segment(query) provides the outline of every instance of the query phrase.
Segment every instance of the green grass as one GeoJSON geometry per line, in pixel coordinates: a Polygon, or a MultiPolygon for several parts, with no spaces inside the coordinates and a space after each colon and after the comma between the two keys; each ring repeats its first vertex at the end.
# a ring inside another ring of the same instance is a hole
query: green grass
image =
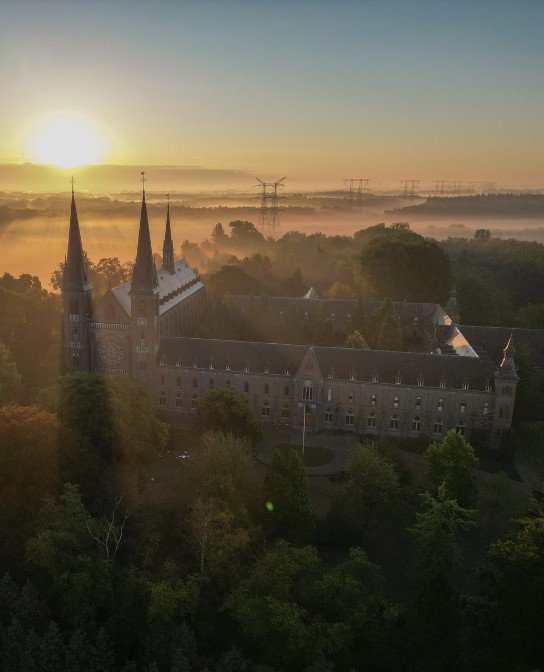
{"type": "MultiPolygon", "coordinates": [[[[319,466],[330,463],[333,458],[333,452],[328,448],[312,446],[305,446],[304,461],[304,466],[309,467],[319,466]]],[[[275,447],[283,450],[286,449],[295,449],[300,455],[302,451],[302,446],[299,444],[280,444],[275,447]]]]}

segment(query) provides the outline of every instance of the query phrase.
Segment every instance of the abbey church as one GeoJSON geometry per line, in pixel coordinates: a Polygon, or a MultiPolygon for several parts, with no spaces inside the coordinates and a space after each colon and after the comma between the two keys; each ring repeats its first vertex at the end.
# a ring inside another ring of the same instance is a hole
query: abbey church
{"type": "MultiPolygon", "coordinates": [[[[124,375],[147,386],[162,411],[189,417],[196,415],[197,399],[208,390],[230,386],[246,397],[256,416],[265,421],[297,428],[304,422],[312,431],[339,430],[369,435],[442,438],[450,428],[456,428],[466,436],[480,432],[496,444],[502,432],[511,425],[518,376],[514,359],[514,339],[531,340],[527,330],[461,326],[454,293],[445,308],[436,304],[394,303],[407,342],[418,343],[418,347],[406,352],[193,338],[193,329],[207,307],[205,286],[186,261],[174,259],[169,206],[167,210],[161,269],[154,262],[144,190],[142,199],[136,259],[131,281],[109,290],[96,306],[93,302],[73,192],[63,283],[65,368],[124,375]]],[[[325,312],[348,330],[356,302],[323,299],[312,289],[303,298],[267,297],[267,309],[279,323],[289,314],[303,321],[325,312]]],[[[233,296],[234,307],[243,315],[257,301],[257,297],[233,296]]],[[[366,302],[365,309],[374,310],[381,302],[366,302]]]]}

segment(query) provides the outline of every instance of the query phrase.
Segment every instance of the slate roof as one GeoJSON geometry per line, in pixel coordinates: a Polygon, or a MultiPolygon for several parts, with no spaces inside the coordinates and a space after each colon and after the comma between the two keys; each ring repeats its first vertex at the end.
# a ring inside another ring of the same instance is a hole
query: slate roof
{"type": "MultiPolygon", "coordinates": [[[[327,318],[334,314],[334,320],[348,321],[348,315],[352,316],[357,302],[353,300],[294,297],[265,297],[245,295],[235,295],[232,297],[235,307],[239,310],[248,310],[252,303],[259,305],[268,305],[271,311],[279,316],[281,311],[286,312],[293,309],[299,317],[303,318],[306,312],[311,320],[320,317],[327,318]]],[[[451,320],[441,306],[432,303],[392,302],[401,320],[402,324],[409,325],[413,324],[416,317],[420,321],[428,319],[439,324],[450,324],[451,320]]],[[[363,300],[364,314],[369,315],[383,304],[383,301],[363,300]]]]}
{"type": "MultiPolygon", "coordinates": [[[[192,294],[204,286],[201,280],[196,275],[186,260],[179,260],[174,263],[174,272],[172,275],[167,269],[161,268],[157,271],[157,275],[159,292],[159,315],[162,315],[192,294]]],[[[131,304],[130,295],[131,283],[129,282],[112,289],[113,293],[129,317],[131,313],[131,304]]]]}
{"type": "Polygon", "coordinates": [[[502,361],[503,351],[511,334],[513,338],[513,344],[518,352],[525,347],[529,352],[533,365],[544,370],[544,329],[528,329],[499,327],[460,325],[459,329],[471,344],[479,356],[498,365],[502,361]]]}
{"type": "Polygon", "coordinates": [[[264,373],[267,368],[269,373],[285,375],[286,369],[291,375],[295,374],[308,350],[308,346],[283,344],[212,339],[203,339],[183,337],[171,337],[162,339],[159,354],[159,360],[170,366],[175,366],[177,362],[183,367],[208,368],[213,362],[213,368],[224,370],[228,367],[235,372],[243,372],[247,366],[250,372],[257,372],[264,373]]]}
{"type": "Polygon", "coordinates": [[[338,379],[349,380],[353,374],[356,380],[370,382],[376,373],[381,383],[395,383],[400,372],[401,383],[416,386],[420,377],[426,387],[440,387],[441,381],[445,381],[445,387],[461,389],[466,382],[470,389],[484,390],[488,383],[492,383],[494,367],[489,363],[475,357],[468,357],[327,347],[310,347],[303,345],[296,345],[180,337],[161,339],[159,360],[169,366],[175,366],[177,362],[183,367],[210,368],[225,370],[229,366],[232,371],[243,372],[247,365],[250,372],[278,374],[284,375],[287,369],[294,377],[309,349],[313,351],[324,378],[328,376],[338,379]]]}
{"type": "Polygon", "coordinates": [[[333,378],[348,379],[354,374],[355,380],[371,382],[373,375],[377,373],[380,383],[395,383],[399,373],[402,384],[417,386],[421,377],[425,387],[439,387],[443,380],[446,388],[462,389],[464,384],[468,383],[470,389],[485,390],[487,384],[492,383],[494,368],[491,364],[476,357],[459,357],[455,355],[446,355],[406,352],[398,352],[327,347],[313,347],[321,372],[326,378],[331,372],[333,378]]]}

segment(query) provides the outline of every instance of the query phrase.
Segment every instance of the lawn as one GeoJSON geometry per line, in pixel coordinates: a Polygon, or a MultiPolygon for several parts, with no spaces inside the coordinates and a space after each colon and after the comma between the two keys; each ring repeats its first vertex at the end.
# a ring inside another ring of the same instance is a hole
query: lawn
{"type": "MultiPolygon", "coordinates": [[[[305,446],[304,459],[304,465],[307,467],[312,467],[327,464],[333,460],[333,452],[328,448],[312,446],[305,446]]],[[[301,445],[289,444],[280,444],[275,447],[282,449],[286,449],[290,448],[295,450],[301,454],[302,449],[301,445]]]]}

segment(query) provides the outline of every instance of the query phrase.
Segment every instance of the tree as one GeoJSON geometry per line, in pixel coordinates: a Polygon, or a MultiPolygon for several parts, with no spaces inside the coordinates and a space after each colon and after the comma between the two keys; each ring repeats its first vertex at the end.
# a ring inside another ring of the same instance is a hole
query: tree
{"type": "Polygon", "coordinates": [[[375,298],[391,297],[396,300],[423,301],[431,301],[442,303],[446,298],[451,287],[451,266],[449,257],[436,241],[425,238],[405,228],[399,227],[385,228],[377,235],[369,239],[363,247],[359,255],[358,271],[365,290],[372,293],[375,298]]]}
{"type": "Polygon", "coordinates": [[[331,285],[328,290],[325,291],[325,297],[332,299],[337,299],[352,300],[356,298],[355,293],[349,285],[337,281],[331,285]]]}
{"type": "Polygon", "coordinates": [[[475,454],[472,445],[467,442],[459,431],[452,429],[446,435],[441,443],[435,442],[429,445],[426,452],[429,463],[429,477],[432,483],[438,486],[444,482],[448,498],[455,499],[463,506],[471,505],[476,501],[477,491],[476,480],[474,471],[478,465],[479,461],[475,454]]]}
{"type": "Polygon", "coordinates": [[[265,526],[273,536],[281,537],[297,545],[302,545],[311,541],[313,537],[314,525],[309,498],[309,490],[306,474],[302,460],[298,452],[293,448],[274,448],[271,464],[267,471],[264,483],[263,498],[266,504],[267,510],[265,526]]]}
{"type": "Polygon", "coordinates": [[[488,241],[491,237],[491,233],[489,229],[477,229],[474,234],[474,238],[475,240],[483,243],[488,241]]]}
{"type": "Polygon", "coordinates": [[[361,349],[370,349],[366,341],[363,336],[359,331],[356,330],[349,334],[346,340],[346,347],[350,348],[361,349]]]}
{"type": "Polygon", "coordinates": [[[456,500],[449,497],[444,483],[439,486],[436,498],[429,492],[423,493],[424,511],[417,514],[417,523],[412,531],[417,541],[417,546],[426,579],[431,581],[438,580],[444,580],[450,577],[453,570],[459,561],[460,554],[459,539],[461,532],[474,523],[472,519],[475,512],[460,506],[456,500]]]}
{"type": "Polygon", "coordinates": [[[370,528],[386,519],[398,507],[402,492],[398,474],[390,459],[372,442],[366,441],[355,445],[347,461],[347,481],[339,491],[337,499],[332,505],[327,517],[331,534],[336,535],[346,534],[351,537],[359,538],[370,528]]]}
{"type": "Polygon", "coordinates": [[[248,437],[253,444],[263,436],[262,428],[259,422],[254,416],[251,408],[245,397],[230,387],[221,389],[214,389],[209,391],[197,400],[197,407],[201,426],[207,430],[217,430],[238,437],[248,437]]]}
{"type": "Polygon", "coordinates": [[[29,407],[9,405],[0,409],[0,535],[3,552],[13,560],[19,558],[24,551],[24,544],[33,531],[34,522],[45,498],[54,496],[59,483],[60,461],[59,445],[64,444],[62,428],[56,416],[35,406],[29,407]]]}
{"type": "Polygon", "coordinates": [[[21,376],[17,371],[17,367],[15,362],[11,361],[11,356],[9,350],[4,344],[0,342],[0,407],[13,399],[21,381],[21,376]]]}
{"type": "Polygon", "coordinates": [[[103,549],[93,538],[90,530],[98,526],[98,521],[92,517],[84,505],[79,488],[72,484],[65,484],[63,492],[58,499],[47,499],[37,518],[35,535],[27,541],[27,555],[29,562],[42,572],[47,581],[51,595],[62,604],[63,616],[76,626],[83,625],[96,616],[98,610],[110,607],[112,587],[112,560],[104,557],[103,549]]]}
{"type": "Polygon", "coordinates": [[[237,220],[229,223],[229,227],[231,228],[231,243],[235,248],[242,249],[253,249],[257,247],[262,247],[265,242],[265,239],[261,232],[257,230],[252,222],[241,220],[237,220]]]}
{"type": "Polygon", "coordinates": [[[190,538],[196,546],[199,570],[201,574],[211,571],[218,566],[236,564],[239,555],[249,546],[250,540],[248,532],[235,524],[234,516],[224,503],[215,498],[207,500],[198,499],[194,502],[188,517],[188,528],[190,532],[190,538]]]}
{"type": "Polygon", "coordinates": [[[538,304],[531,304],[521,307],[516,315],[515,322],[516,326],[528,329],[544,329],[544,303],[538,304]]]}
{"type": "Polygon", "coordinates": [[[247,294],[258,295],[264,289],[259,280],[251,276],[238,264],[229,263],[223,266],[217,271],[206,276],[206,285],[210,292],[216,297],[223,298],[227,295],[247,294]]]}
{"type": "Polygon", "coordinates": [[[223,225],[221,223],[217,223],[214,227],[211,236],[212,241],[217,247],[221,248],[226,246],[230,240],[224,229],[223,225]]]}

